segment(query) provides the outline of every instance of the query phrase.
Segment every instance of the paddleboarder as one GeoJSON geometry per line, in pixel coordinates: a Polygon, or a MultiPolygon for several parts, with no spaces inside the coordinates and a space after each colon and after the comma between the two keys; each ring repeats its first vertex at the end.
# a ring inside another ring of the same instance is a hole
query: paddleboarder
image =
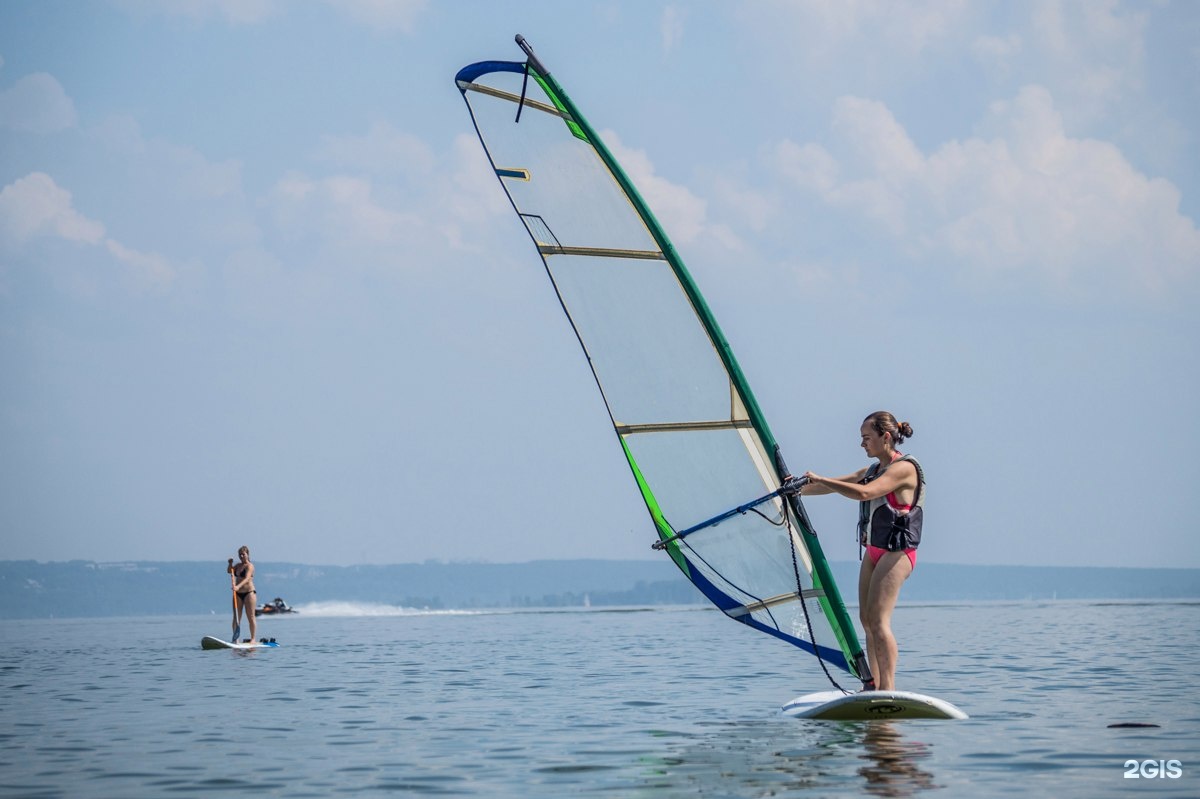
{"type": "Polygon", "coordinates": [[[256,594],[253,579],[254,567],[250,559],[250,552],[247,546],[242,546],[238,551],[239,563],[231,566],[231,577],[235,606],[235,629],[234,634],[235,642],[240,630],[240,616],[244,615],[249,623],[250,635],[249,642],[257,641],[256,618],[255,620],[256,594]]]}

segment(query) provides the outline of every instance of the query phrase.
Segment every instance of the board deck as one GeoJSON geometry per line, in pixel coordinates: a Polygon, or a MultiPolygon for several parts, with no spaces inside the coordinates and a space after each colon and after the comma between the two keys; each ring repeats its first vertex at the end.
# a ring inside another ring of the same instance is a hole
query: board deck
{"type": "Polygon", "coordinates": [[[949,702],[933,697],[905,691],[870,691],[848,694],[833,690],[810,694],[796,698],[782,707],[780,712],[786,716],[797,718],[848,721],[891,719],[967,719],[967,714],[949,702]]]}
{"type": "Polygon", "coordinates": [[[262,642],[244,643],[230,642],[210,636],[204,636],[201,642],[202,649],[225,649],[246,650],[277,647],[280,645],[273,640],[264,643],[262,642]]]}

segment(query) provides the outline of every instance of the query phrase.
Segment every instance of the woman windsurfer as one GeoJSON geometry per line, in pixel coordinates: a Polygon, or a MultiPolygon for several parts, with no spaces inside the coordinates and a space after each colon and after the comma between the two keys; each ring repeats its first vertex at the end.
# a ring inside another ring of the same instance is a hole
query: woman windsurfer
{"type": "Polygon", "coordinates": [[[811,472],[805,473],[808,483],[800,490],[803,495],[838,494],[860,502],[859,536],[868,556],[862,560],[859,581],[859,608],[866,639],[867,654],[874,679],[864,683],[864,690],[894,690],[898,648],[891,629],[890,621],[902,584],[914,570],[923,519],[924,473],[916,460],[899,452],[896,447],[914,434],[910,423],[900,422],[889,412],[881,411],[867,416],[860,429],[862,447],[876,462],[852,474],[837,478],[826,478],[811,472]]]}

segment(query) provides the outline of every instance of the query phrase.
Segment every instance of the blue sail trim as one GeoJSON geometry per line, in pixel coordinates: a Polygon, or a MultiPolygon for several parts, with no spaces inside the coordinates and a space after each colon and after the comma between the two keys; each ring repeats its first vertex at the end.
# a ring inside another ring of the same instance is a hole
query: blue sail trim
{"type": "MultiPolygon", "coordinates": [[[[847,672],[854,673],[842,650],[819,645],[812,641],[796,637],[773,626],[764,623],[747,614],[730,617],[748,626],[769,634],[806,651],[818,655],[822,660],[847,672]]],[[[711,582],[684,554],[690,568],[686,573],[693,584],[719,609],[726,613],[744,607],[742,603],[727,594],[711,582]]]]}
{"type": "Polygon", "coordinates": [[[490,61],[484,61],[465,66],[456,74],[455,81],[472,83],[480,76],[495,72],[510,72],[522,74],[526,71],[526,62],[490,61]]]}
{"type": "Polygon", "coordinates": [[[737,620],[753,628],[769,634],[811,653],[818,655],[823,661],[849,673],[853,673],[843,653],[838,649],[813,644],[812,642],[792,636],[778,629],[762,623],[750,617],[746,616],[737,620]]]}

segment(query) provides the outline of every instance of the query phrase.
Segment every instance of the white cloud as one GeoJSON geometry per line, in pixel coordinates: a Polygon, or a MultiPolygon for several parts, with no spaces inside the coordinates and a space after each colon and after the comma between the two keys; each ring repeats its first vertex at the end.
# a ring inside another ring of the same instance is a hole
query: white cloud
{"type": "Polygon", "coordinates": [[[45,173],[35,172],[17,180],[0,190],[0,240],[11,247],[28,245],[39,238],[58,239],[91,246],[102,246],[118,261],[131,268],[141,283],[161,287],[168,285],[174,275],[174,270],[165,258],[157,254],[140,252],[106,236],[105,225],[81,214],[73,208],[72,195],[45,173]]]}
{"type": "Polygon", "coordinates": [[[321,181],[320,188],[322,197],[332,211],[339,227],[357,239],[379,243],[395,243],[399,233],[408,229],[420,229],[422,218],[415,214],[392,210],[379,203],[374,196],[371,182],[364,179],[336,176],[321,181]]]}
{"type": "Polygon", "coordinates": [[[372,182],[366,179],[341,175],[316,179],[294,172],[277,182],[270,201],[278,222],[285,227],[300,232],[314,229],[327,240],[348,246],[391,245],[401,245],[413,232],[422,228],[420,215],[386,207],[377,199],[372,182]]]}
{"type": "Polygon", "coordinates": [[[57,185],[49,175],[36,171],[0,189],[0,231],[9,243],[22,244],[36,238],[46,236],[89,244],[97,244],[104,240],[105,230],[103,225],[80,214],[72,208],[72,194],[57,185]]]}
{"type": "Polygon", "coordinates": [[[144,137],[137,121],[130,117],[115,116],[109,118],[89,132],[96,136],[100,144],[115,155],[128,160],[128,168],[136,170],[152,170],[157,181],[164,181],[168,172],[173,192],[191,197],[213,199],[228,198],[241,192],[241,162],[234,160],[214,162],[192,147],[177,145],[162,139],[149,139],[144,137]]]}
{"type": "Polygon", "coordinates": [[[1069,137],[1047,89],[1025,87],[1013,101],[994,104],[987,126],[992,135],[947,143],[925,156],[885,106],[877,102],[848,97],[836,103],[833,126],[840,139],[841,160],[819,145],[782,142],[771,153],[776,169],[796,187],[819,196],[826,204],[878,222],[877,231],[917,257],[965,274],[1020,275],[1072,296],[1120,296],[1122,292],[1158,296],[1184,285],[1194,286],[1200,274],[1200,234],[1194,222],[1179,212],[1180,191],[1167,180],[1144,176],[1109,142],[1069,137]]]}
{"type": "Polygon", "coordinates": [[[662,44],[664,54],[668,55],[682,42],[686,12],[675,5],[669,5],[664,8],[661,19],[662,44]]]}
{"type": "Polygon", "coordinates": [[[855,97],[841,97],[836,103],[834,111],[834,128],[850,146],[854,147],[858,153],[868,159],[866,163],[873,173],[898,182],[922,168],[923,156],[904,128],[893,116],[883,103],[855,97]]]}
{"type": "Polygon", "coordinates": [[[306,202],[316,189],[316,185],[310,178],[298,173],[292,173],[283,177],[277,182],[273,192],[274,196],[274,207],[285,212],[289,209],[297,207],[306,202]]]}
{"type": "Polygon", "coordinates": [[[780,173],[798,186],[827,196],[837,183],[839,172],[839,164],[822,146],[813,143],[797,144],[789,140],[784,140],[776,146],[769,157],[776,165],[780,173]]]}
{"type": "Polygon", "coordinates": [[[790,60],[822,61],[833,56],[847,68],[845,53],[856,52],[856,60],[888,61],[901,56],[911,56],[955,35],[970,12],[970,6],[963,0],[947,0],[937,3],[878,0],[761,0],[743,7],[738,13],[746,19],[757,36],[781,44],[788,51],[790,60]]]}
{"type": "Polygon", "coordinates": [[[775,71],[800,69],[804,78],[794,81],[798,92],[863,93],[892,98],[921,84],[940,87],[946,102],[939,115],[952,120],[957,109],[972,109],[975,93],[967,88],[976,64],[981,65],[992,82],[1008,94],[1027,84],[1047,85],[1072,128],[1098,124],[1144,127],[1124,140],[1149,139],[1162,125],[1146,119],[1157,109],[1148,99],[1171,92],[1169,84],[1147,85],[1147,35],[1152,29],[1177,25],[1186,3],[1125,3],[1114,0],[1041,0],[1031,3],[974,2],[886,2],[882,0],[761,0],[741,6],[734,12],[755,49],[773,62],[775,71]]]}
{"type": "Polygon", "coordinates": [[[138,123],[129,117],[109,117],[98,125],[84,128],[81,144],[88,148],[88,156],[104,176],[96,183],[97,201],[110,208],[105,219],[110,228],[122,230],[125,238],[135,235],[149,249],[169,254],[176,264],[197,259],[215,264],[218,250],[251,246],[263,235],[245,193],[242,162],[233,159],[211,160],[197,148],[143,135],[138,123]]]}
{"type": "Polygon", "coordinates": [[[324,136],[317,157],[340,166],[360,169],[378,174],[403,173],[426,175],[434,169],[435,158],[431,148],[420,138],[396,129],[386,123],[374,123],[365,135],[324,136]]]}
{"type": "Polygon", "coordinates": [[[707,209],[706,202],[692,193],[685,187],[672,183],[656,173],[653,164],[645,152],[624,146],[617,135],[611,131],[604,131],[601,136],[647,203],[654,211],[655,216],[663,225],[668,236],[677,244],[686,244],[698,238],[705,230],[707,209]]]}
{"type": "Polygon", "coordinates": [[[805,295],[826,295],[837,292],[857,292],[860,288],[860,277],[857,269],[853,263],[835,263],[823,260],[815,261],[801,261],[790,264],[790,272],[796,284],[805,295]]]}
{"type": "Polygon", "coordinates": [[[454,252],[469,252],[478,255],[487,251],[497,230],[507,230],[510,234],[519,229],[510,205],[476,136],[463,133],[454,138],[448,163],[443,171],[451,178],[430,183],[430,192],[422,197],[422,213],[441,237],[439,247],[454,252]]]}
{"type": "Polygon", "coordinates": [[[1046,2],[1033,6],[1028,37],[1037,47],[1038,81],[1052,89],[1074,124],[1090,122],[1116,108],[1131,95],[1141,92],[1144,64],[1147,15],[1144,11],[1131,12],[1112,0],[1106,2],[1084,3],[1046,2]]]}
{"type": "Polygon", "coordinates": [[[366,136],[326,138],[321,155],[341,166],[362,165],[363,171],[357,174],[337,173],[318,177],[295,171],[278,180],[265,202],[279,230],[293,240],[304,240],[337,254],[342,263],[389,265],[406,269],[441,262],[457,251],[469,250],[481,253],[499,224],[511,234],[517,230],[509,205],[474,134],[456,135],[448,155],[438,155],[424,141],[386,126],[374,126],[366,136]],[[397,159],[404,160],[407,173],[397,176],[397,159]],[[441,179],[427,179],[436,173],[441,179]]]}
{"type": "Polygon", "coordinates": [[[105,245],[109,253],[118,260],[132,269],[141,284],[157,288],[165,288],[170,284],[175,275],[175,271],[167,259],[156,253],[144,253],[129,248],[110,238],[105,240],[105,245]]]}
{"type": "Polygon", "coordinates": [[[779,216],[781,210],[779,197],[746,185],[742,181],[724,177],[720,177],[714,181],[710,195],[721,208],[721,213],[715,215],[729,219],[735,224],[749,229],[760,234],[779,216]]]}
{"type": "Polygon", "coordinates": [[[798,144],[785,140],[775,147],[773,156],[777,170],[795,185],[816,193],[830,205],[855,211],[882,223],[894,235],[902,235],[906,229],[906,207],[903,193],[893,188],[904,184],[922,169],[923,156],[883,104],[858,98],[846,97],[838,100],[835,106],[833,126],[841,141],[853,154],[845,168],[823,147],[815,143],[798,144]],[[850,177],[842,173],[863,172],[863,177],[850,177]]]}
{"type": "Polygon", "coordinates": [[[332,6],[346,13],[352,18],[384,32],[398,31],[410,34],[414,30],[417,19],[427,6],[427,0],[328,0],[332,6]]]}
{"type": "Polygon", "coordinates": [[[491,219],[510,219],[511,207],[476,136],[472,134],[459,134],[453,141],[451,179],[447,196],[441,201],[452,219],[469,225],[480,225],[491,219]]]}
{"type": "Polygon", "coordinates": [[[54,77],[45,73],[37,73],[20,78],[12,87],[0,93],[0,128],[36,133],[51,133],[76,126],[77,118],[74,104],[61,85],[54,77]]]}
{"type": "Polygon", "coordinates": [[[980,62],[1001,76],[1006,76],[1012,71],[1015,60],[1021,57],[1023,48],[1023,41],[1020,35],[1013,33],[1006,36],[986,35],[977,37],[972,44],[972,52],[980,62]]]}
{"type": "MultiPolygon", "coordinates": [[[[286,13],[305,4],[283,2],[279,0],[164,0],[116,0],[122,7],[138,13],[158,13],[185,18],[198,22],[206,22],[214,17],[233,25],[252,25],[262,23],[277,15],[286,13]]],[[[382,32],[413,32],[418,18],[428,5],[427,0],[325,0],[333,9],[359,22],[382,32]]]]}
{"type": "Polygon", "coordinates": [[[204,22],[213,17],[219,18],[233,25],[248,25],[261,23],[278,13],[284,6],[277,0],[170,0],[166,2],[159,0],[118,0],[119,5],[129,10],[141,13],[160,13],[173,16],[181,16],[197,22],[204,22]]]}

